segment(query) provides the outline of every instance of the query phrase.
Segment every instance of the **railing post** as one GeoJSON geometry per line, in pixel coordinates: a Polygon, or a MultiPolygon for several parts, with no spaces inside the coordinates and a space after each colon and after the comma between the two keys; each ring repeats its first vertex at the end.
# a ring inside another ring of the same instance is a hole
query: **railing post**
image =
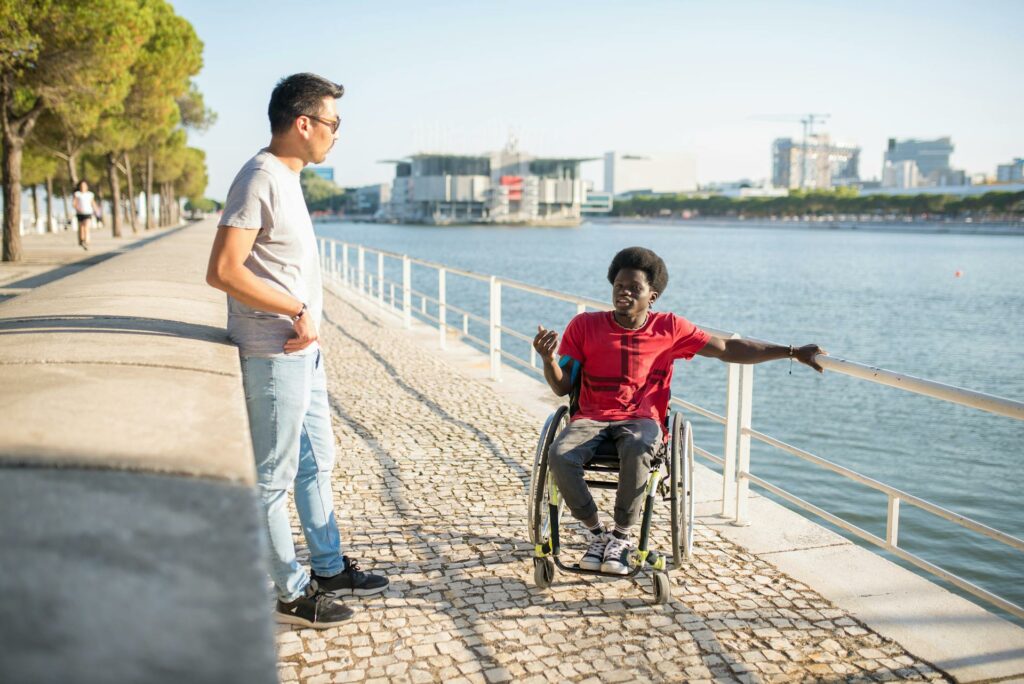
{"type": "Polygon", "coordinates": [[[446,349],[446,269],[441,267],[438,271],[438,300],[439,344],[441,349],[446,349]]]}
{"type": "Polygon", "coordinates": [[[330,277],[333,281],[338,279],[337,269],[338,267],[337,250],[337,242],[331,240],[330,259],[330,277]]]}
{"type": "Polygon", "coordinates": [[[358,292],[363,295],[366,289],[365,282],[366,273],[365,268],[365,250],[363,246],[359,246],[357,253],[357,272],[358,292]]]}
{"type": "Polygon", "coordinates": [[[393,310],[395,307],[395,284],[391,283],[389,287],[390,293],[390,306],[393,310]]]}
{"type": "Polygon", "coordinates": [[[900,508],[900,500],[896,495],[889,493],[888,498],[887,523],[886,530],[886,542],[889,547],[894,548],[898,547],[898,535],[900,508]]]}
{"type": "Polygon", "coordinates": [[[490,373],[492,380],[499,381],[501,377],[501,329],[501,282],[494,276],[490,276],[490,304],[489,308],[490,328],[489,342],[490,352],[490,373]]]}
{"type": "Polygon", "coordinates": [[[723,480],[721,517],[734,517],[735,509],[736,477],[736,449],[739,426],[740,380],[740,369],[738,364],[728,363],[727,368],[727,376],[724,441],[723,448],[723,480]]]}
{"type": "Polygon", "coordinates": [[[342,243],[342,281],[347,287],[350,283],[349,272],[349,245],[346,243],[342,243]]]}
{"type": "Polygon", "coordinates": [[[385,280],[384,269],[384,254],[379,252],[377,260],[378,297],[379,302],[383,305],[384,299],[384,284],[385,280]]]}
{"type": "Polygon", "coordinates": [[[749,431],[752,420],[752,400],[753,366],[748,364],[740,365],[740,389],[739,422],[737,449],[735,518],[733,524],[737,526],[746,526],[750,524],[748,518],[748,505],[750,458],[750,436],[749,431]]]}
{"type": "Polygon", "coordinates": [[[578,303],[576,309],[577,315],[580,314],[584,313],[586,310],[586,305],[582,303],[578,303]]]}
{"type": "Polygon", "coordinates": [[[403,313],[404,327],[411,328],[411,259],[407,256],[403,256],[403,282],[402,286],[403,290],[402,300],[403,304],[403,313]]]}

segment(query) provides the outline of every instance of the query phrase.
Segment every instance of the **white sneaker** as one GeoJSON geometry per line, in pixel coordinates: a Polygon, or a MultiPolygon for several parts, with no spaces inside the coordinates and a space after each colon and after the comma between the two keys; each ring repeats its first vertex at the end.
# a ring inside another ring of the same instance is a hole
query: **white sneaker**
{"type": "Polygon", "coordinates": [[[579,563],[580,569],[597,571],[601,570],[606,548],[611,538],[611,534],[607,532],[603,532],[595,534],[588,530],[584,530],[583,535],[588,542],[588,547],[579,563]]]}
{"type": "Polygon", "coordinates": [[[609,533],[607,545],[604,550],[603,561],[600,566],[600,570],[606,573],[622,575],[628,574],[630,569],[629,564],[629,556],[634,547],[628,538],[622,539],[609,533]]]}

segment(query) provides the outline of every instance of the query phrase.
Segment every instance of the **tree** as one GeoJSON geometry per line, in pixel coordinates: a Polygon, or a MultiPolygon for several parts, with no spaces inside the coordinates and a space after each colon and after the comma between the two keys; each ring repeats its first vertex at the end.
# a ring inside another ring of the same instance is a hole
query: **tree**
{"type": "Polygon", "coordinates": [[[22,258],[19,232],[21,217],[20,195],[23,151],[44,109],[61,110],[69,103],[97,92],[105,93],[109,84],[120,81],[134,60],[144,37],[136,0],[0,0],[0,25],[5,27],[0,34],[0,124],[3,146],[3,261],[18,261],[22,258]],[[83,36],[101,36],[102,40],[83,40],[83,36]]]}
{"type": "Polygon", "coordinates": [[[129,115],[144,127],[139,136],[140,142],[133,152],[146,158],[146,164],[143,173],[146,196],[146,230],[153,227],[152,201],[155,166],[154,155],[182,119],[177,100],[189,92],[192,77],[202,68],[202,44],[190,23],[178,15],[165,0],[142,0],[142,4],[152,12],[155,29],[144,46],[135,68],[135,87],[133,93],[139,96],[128,107],[129,115]]]}
{"type": "Polygon", "coordinates": [[[332,209],[344,204],[345,191],[333,182],[324,178],[311,169],[303,169],[300,175],[300,183],[307,208],[313,211],[332,209]]]}
{"type": "Polygon", "coordinates": [[[30,143],[23,149],[22,168],[22,185],[31,188],[33,207],[33,219],[37,224],[40,218],[40,211],[38,195],[38,186],[45,183],[48,187],[46,214],[46,221],[47,231],[52,230],[52,199],[50,195],[52,191],[52,182],[57,166],[57,160],[44,150],[30,143]]]}

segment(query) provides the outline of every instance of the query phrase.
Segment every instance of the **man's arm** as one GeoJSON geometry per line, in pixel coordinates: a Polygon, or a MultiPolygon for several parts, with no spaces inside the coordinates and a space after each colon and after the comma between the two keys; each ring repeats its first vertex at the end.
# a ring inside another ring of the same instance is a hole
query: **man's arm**
{"type": "MultiPolygon", "coordinates": [[[[217,232],[210,256],[206,280],[209,285],[225,292],[244,304],[258,310],[287,315],[291,317],[297,316],[305,303],[266,284],[252,273],[245,265],[258,233],[255,229],[220,226],[217,232]]],[[[284,351],[290,353],[301,350],[316,341],[318,335],[311,317],[303,314],[294,324],[296,335],[285,344],[284,351]]]]}
{"type": "Polygon", "coordinates": [[[538,331],[533,342],[534,348],[542,359],[545,379],[554,393],[558,396],[566,396],[571,390],[572,384],[571,375],[563,370],[558,364],[556,358],[556,352],[558,344],[558,334],[554,331],[549,331],[538,325],[538,331]]]}
{"type": "Polygon", "coordinates": [[[828,354],[816,344],[793,347],[768,344],[746,339],[724,339],[712,336],[705,346],[696,353],[701,356],[715,358],[727,363],[753,364],[780,359],[792,358],[822,373],[823,369],[814,358],[819,354],[828,354]]]}

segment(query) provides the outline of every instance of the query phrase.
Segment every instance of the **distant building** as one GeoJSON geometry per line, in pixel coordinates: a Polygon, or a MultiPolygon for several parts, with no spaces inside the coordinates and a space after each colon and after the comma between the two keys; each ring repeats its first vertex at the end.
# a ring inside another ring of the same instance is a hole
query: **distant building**
{"type": "Polygon", "coordinates": [[[998,165],[997,168],[996,181],[1001,183],[1018,182],[1024,181],[1024,158],[1015,158],[1011,163],[998,165]]]}
{"type": "Polygon", "coordinates": [[[418,154],[406,160],[395,161],[396,171],[389,203],[382,210],[383,217],[399,221],[438,224],[463,223],[524,223],[542,225],[575,225],[580,222],[585,195],[584,183],[580,175],[580,163],[589,160],[578,158],[541,158],[519,151],[514,139],[500,152],[482,155],[418,154]]]}
{"type": "Polygon", "coordinates": [[[887,149],[884,155],[883,166],[893,163],[908,161],[916,164],[918,171],[918,185],[955,185],[951,176],[950,156],[954,149],[950,136],[933,140],[920,140],[912,139],[898,140],[894,138],[889,138],[887,149]]]}
{"type": "Polygon", "coordinates": [[[359,187],[354,190],[355,198],[354,205],[351,209],[357,214],[367,216],[374,216],[379,212],[382,206],[390,202],[392,185],[386,183],[382,183],[359,187]]]}
{"type": "Polygon", "coordinates": [[[755,181],[750,179],[742,179],[736,181],[714,182],[701,186],[700,195],[704,197],[713,195],[734,198],[759,197],[771,197],[786,196],[790,191],[786,188],[777,188],[767,184],[766,180],[755,181]]]}
{"type": "Polygon", "coordinates": [[[899,189],[914,188],[919,185],[919,170],[916,162],[909,160],[895,161],[886,161],[882,171],[882,177],[881,188],[895,188],[899,189]]]}
{"type": "Polygon", "coordinates": [[[837,186],[856,184],[859,180],[859,162],[860,148],[856,145],[833,143],[827,134],[809,135],[806,143],[788,138],[775,139],[772,148],[772,185],[777,188],[798,189],[825,189],[837,186]]]}
{"type": "Polygon", "coordinates": [[[329,181],[334,181],[334,167],[310,167],[311,171],[321,177],[329,181]]]}
{"type": "Polygon", "coordinates": [[[583,215],[592,214],[605,214],[610,213],[613,207],[613,195],[609,192],[603,192],[587,190],[585,200],[581,208],[583,215]]]}
{"type": "Polygon", "coordinates": [[[696,164],[693,156],[685,153],[660,153],[652,155],[625,154],[617,152],[607,152],[604,156],[604,192],[616,196],[644,189],[648,194],[675,193],[691,191],[696,189],[696,164]]]}

